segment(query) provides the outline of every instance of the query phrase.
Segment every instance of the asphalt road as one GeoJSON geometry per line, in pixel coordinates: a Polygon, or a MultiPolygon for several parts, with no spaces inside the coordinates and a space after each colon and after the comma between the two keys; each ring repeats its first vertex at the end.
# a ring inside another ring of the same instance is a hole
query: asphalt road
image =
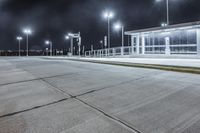
{"type": "Polygon", "coordinates": [[[63,60],[55,60],[32,57],[16,58],[0,58],[0,133],[135,133],[139,132],[144,133],[200,133],[200,75],[182,73],[140,68],[133,68],[73,61],[63,60]]]}

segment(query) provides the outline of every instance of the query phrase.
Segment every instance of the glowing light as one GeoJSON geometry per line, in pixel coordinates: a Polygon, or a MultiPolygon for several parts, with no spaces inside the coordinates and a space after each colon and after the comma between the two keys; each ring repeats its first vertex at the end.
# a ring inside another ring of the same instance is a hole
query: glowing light
{"type": "Polygon", "coordinates": [[[167,23],[161,23],[161,27],[165,27],[168,26],[167,23]]]}
{"type": "Polygon", "coordinates": [[[114,13],[111,11],[107,11],[103,13],[103,17],[105,18],[109,18],[109,19],[114,17],[114,13]]]}
{"type": "Polygon", "coordinates": [[[121,23],[115,23],[114,25],[114,29],[117,30],[121,29],[123,26],[121,23]]]}
{"type": "Polygon", "coordinates": [[[26,34],[32,34],[32,30],[27,28],[28,29],[24,29],[23,32],[26,34]]]}
{"type": "Polygon", "coordinates": [[[20,40],[24,39],[20,36],[19,36],[15,39],[20,40]]]}
{"type": "Polygon", "coordinates": [[[74,36],[73,35],[72,33],[68,33],[69,38],[70,36],[74,36]]]}
{"type": "Polygon", "coordinates": [[[47,40],[46,39],[45,44],[49,45],[50,43],[51,42],[47,40]]]}
{"type": "Polygon", "coordinates": [[[68,36],[65,36],[66,41],[67,40],[71,38],[67,35],[68,36]]]}

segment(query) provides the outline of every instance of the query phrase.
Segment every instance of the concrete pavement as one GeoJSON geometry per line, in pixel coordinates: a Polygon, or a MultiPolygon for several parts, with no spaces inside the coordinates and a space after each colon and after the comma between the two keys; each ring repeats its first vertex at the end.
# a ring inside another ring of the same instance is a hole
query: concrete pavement
{"type": "Polygon", "coordinates": [[[21,58],[0,58],[0,132],[4,133],[84,133],[92,132],[93,133],[134,133],[138,132],[145,133],[200,133],[200,124],[200,75],[172,72],[159,70],[139,68],[133,68],[118,66],[63,60],[50,60],[37,57],[21,58]]]}

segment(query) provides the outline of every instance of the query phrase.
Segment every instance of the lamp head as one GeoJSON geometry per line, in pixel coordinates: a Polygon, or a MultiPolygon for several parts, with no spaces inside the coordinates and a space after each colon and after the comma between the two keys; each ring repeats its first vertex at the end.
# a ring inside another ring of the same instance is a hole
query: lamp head
{"type": "Polygon", "coordinates": [[[107,11],[103,13],[103,17],[105,18],[109,18],[110,19],[114,17],[114,13],[111,11],[107,11]]]}
{"type": "Polygon", "coordinates": [[[115,23],[114,25],[114,29],[117,30],[121,29],[123,26],[122,24],[118,22],[119,23],[115,23]]]}
{"type": "Polygon", "coordinates": [[[26,34],[31,34],[32,33],[31,29],[27,28],[22,31],[26,34]]]}
{"type": "Polygon", "coordinates": [[[20,40],[24,39],[20,36],[19,36],[15,39],[20,40]]]}
{"type": "Polygon", "coordinates": [[[161,23],[161,27],[165,27],[169,25],[166,23],[161,23]]]}
{"type": "Polygon", "coordinates": [[[50,43],[50,41],[46,40],[45,43],[47,45],[51,44],[50,43]]]}
{"type": "Polygon", "coordinates": [[[68,40],[71,38],[67,35],[66,37],[65,35],[65,39],[68,40]]]}

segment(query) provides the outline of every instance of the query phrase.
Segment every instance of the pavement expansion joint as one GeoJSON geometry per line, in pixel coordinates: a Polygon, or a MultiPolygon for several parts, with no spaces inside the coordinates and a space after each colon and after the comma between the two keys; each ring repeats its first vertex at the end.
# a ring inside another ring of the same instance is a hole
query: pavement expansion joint
{"type": "Polygon", "coordinates": [[[58,103],[65,101],[71,98],[63,98],[63,99],[56,101],[46,104],[38,106],[35,106],[35,107],[23,110],[11,113],[10,113],[0,116],[0,118],[3,118],[15,115],[19,114],[33,110],[44,107],[58,103]]]}
{"type": "Polygon", "coordinates": [[[133,131],[135,133],[135,132],[138,133],[143,133],[141,131],[137,130],[137,129],[132,127],[132,126],[127,123],[123,121],[118,118],[115,117],[111,115],[96,107],[90,104],[89,104],[86,102],[78,98],[75,98],[75,99],[84,104],[97,111],[101,113],[105,116],[109,118],[114,121],[119,123],[133,131]]]}
{"type": "Polygon", "coordinates": [[[65,91],[64,91],[56,86],[52,84],[45,80],[45,78],[41,79],[41,80],[46,83],[52,87],[53,87],[54,90],[58,91],[64,95],[69,96],[71,97],[69,98],[76,97],[74,96],[69,93],[65,91]]]}
{"type": "MultiPolygon", "coordinates": [[[[27,82],[39,80],[50,78],[60,77],[68,75],[73,75],[77,73],[67,73],[69,74],[65,74],[50,76],[38,78],[35,78],[27,80],[25,80],[14,82],[6,83],[0,84],[0,86],[2,86],[14,84],[27,82]]],[[[35,75],[34,74],[34,76],[35,76],[35,75]]]]}
{"type": "MultiPolygon", "coordinates": [[[[103,90],[108,89],[112,87],[117,87],[115,86],[121,85],[132,82],[140,80],[146,77],[141,77],[139,78],[130,80],[121,82],[117,84],[109,85],[105,87],[97,89],[94,89],[90,91],[84,93],[74,96],[71,97],[78,97],[89,94],[95,92],[103,90]]],[[[69,95],[71,95],[70,93],[69,95]]]]}

